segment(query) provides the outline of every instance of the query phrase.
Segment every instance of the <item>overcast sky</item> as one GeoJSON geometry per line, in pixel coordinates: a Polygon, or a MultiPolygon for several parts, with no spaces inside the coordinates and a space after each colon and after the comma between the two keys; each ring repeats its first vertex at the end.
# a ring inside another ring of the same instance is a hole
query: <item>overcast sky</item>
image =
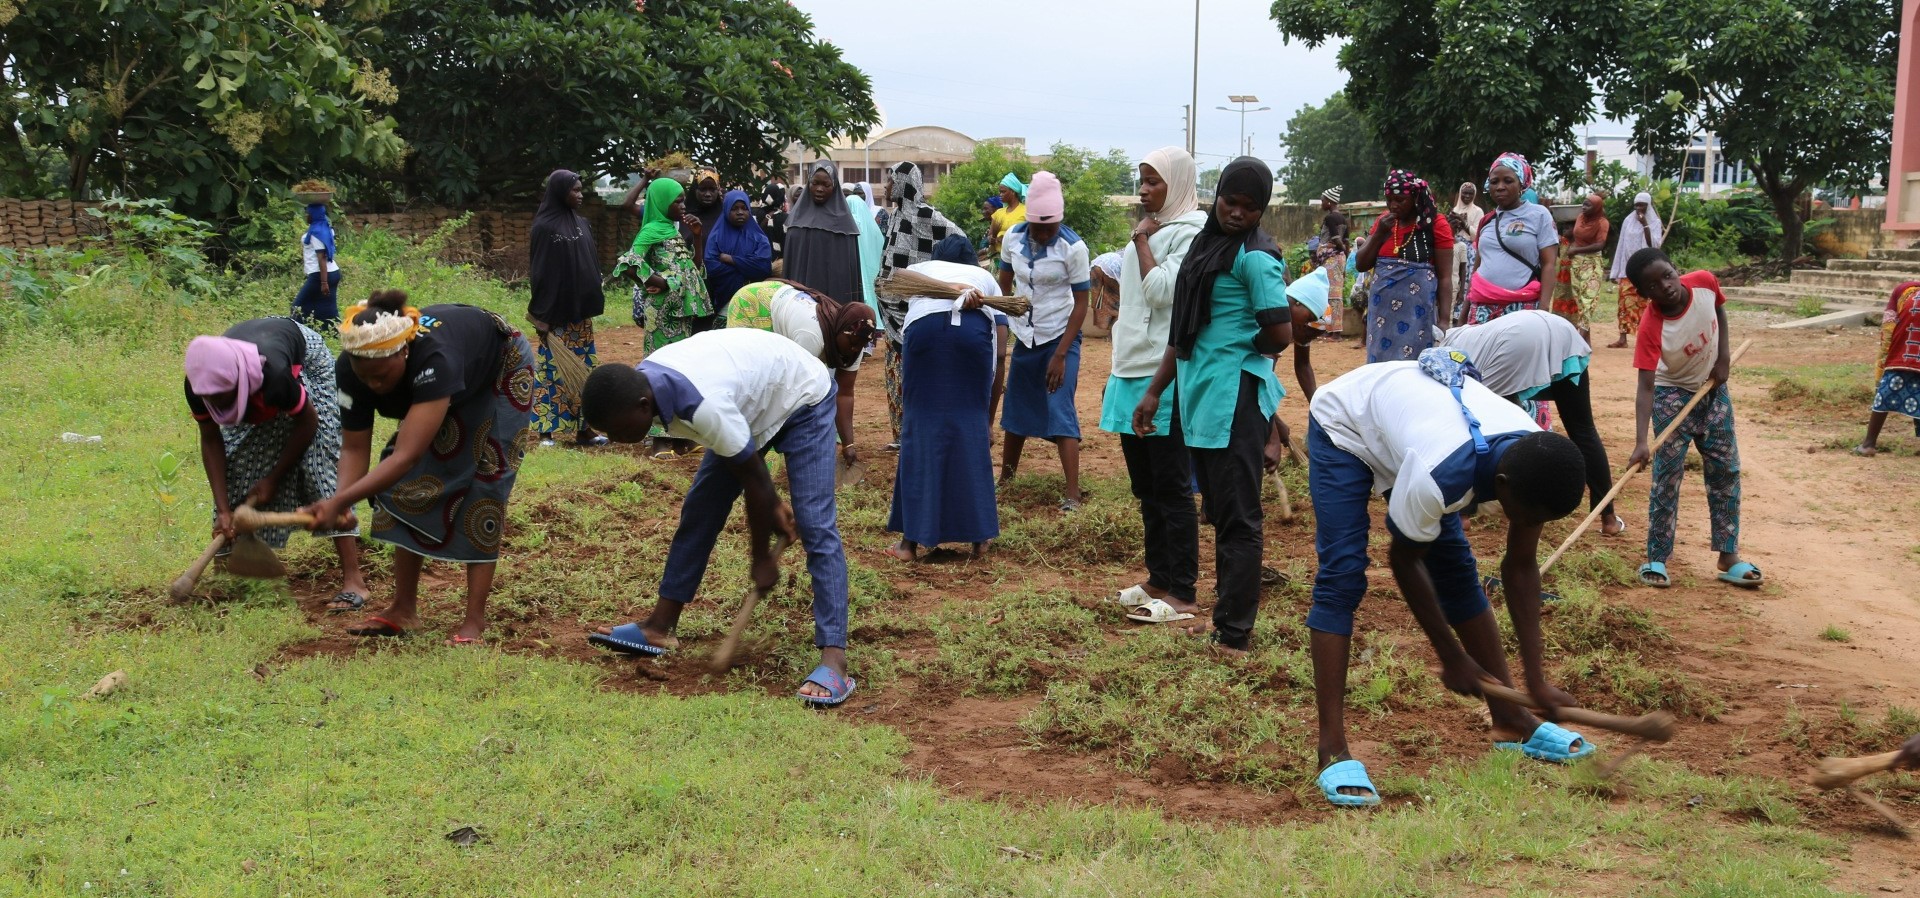
{"type": "MultiPolygon", "coordinates": [[[[1121,148],[1134,159],[1159,146],[1184,144],[1182,105],[1189,102],[1193,72],[1193,4],[1187,0],[964,0],[956,4],[886,3],[863,0],[792,0],[815,19],[815,35],[840,47],[848,61],[868,73],[888,127],[938,124],[975,137],[1024,136],[1032,153],[1062,141],[1098,150],[1121,148]]],[[[1346,83],[1331,45],[1314,50],[1284,41],[1268,13],[1271,0],[1201,0],[1197,158],[1204,169],[1237,155],[1241,116],[1217,110],[1230,94],[1255,94],[1270,111],[1245,116],[1254,155],[1276,165],[1283,157],[1277,140],[1288,118],[1303,105],[1320,103],[1346,83]]]]}

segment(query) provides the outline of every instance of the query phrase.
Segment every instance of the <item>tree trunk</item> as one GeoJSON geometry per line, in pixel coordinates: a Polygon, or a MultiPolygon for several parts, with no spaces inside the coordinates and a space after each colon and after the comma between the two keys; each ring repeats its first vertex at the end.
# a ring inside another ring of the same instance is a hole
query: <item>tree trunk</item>
{"type": "Polygon", "coordinates": [[[1790,263],[1801,256],[1803,245],[1804,223],[1800,215],[1800,199],[1806,185],[1799,179],[1784,183],[1776,176],[1750,160],[1749,165],[1756,175],[1756,183],[1769,199],[1782,230],[1781,243],[1781,253],[1783,258],[1790,263]]]}

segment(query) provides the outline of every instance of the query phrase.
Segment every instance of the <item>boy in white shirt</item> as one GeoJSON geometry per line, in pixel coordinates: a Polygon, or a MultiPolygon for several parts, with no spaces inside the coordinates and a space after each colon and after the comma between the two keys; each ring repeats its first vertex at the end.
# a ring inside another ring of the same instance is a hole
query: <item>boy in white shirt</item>
{"type": "MultiPolygon", "coordinates": [[[[1581,453],[1567,437],[1541,432],[1528,415],[1475,380],[1465,379],[1457,393],[1423,370],[1421,361],[1367,364],[1319,388],[1310,405],[1307,445],[1319,564],[1308,621],[1319,725],[1319,786],[1329,803],[1354,807],[1377,805],[1380,797],[1361,764],[1348,753],[1343,717],[1353,617],[1365,592],[1371,495],[1384,492],[1388,499],[1389,556],[1394,579],[1441,661],[1443,685],[1462,695],[1479,695],[1482,680],[1510,681],[1499,630],[1480,583],[1477,563],[1461,528],[1460,513],[1483,501],[1498,500],[1509,522],[1507,549],[1501,565],[1509,611],[1520,646],[1527,692],[1551,706],[1574,705],[1572,697],[1545,682],[1537,547],[1543,525],[1573,512],[1586,492],[1581,453]]],[[[1543,721],[1520,707],[1489,699],[1496,746],[1543,760],[1569,761],[1594,751],[1579,734],[1543,721]]],[[[1465,354],[1438,348],[1423,353],[1463,360],[1465,354]]]]}
{"type": "Polygon", "coordinates": [[[1709,503],[1713,547],[1718,551],[1719,580],[1754,589],[1765,581],[1759,568],[1739,558],[1738,545],[1741,487],[1732,408],[1727,383],[1730,361],[1724,299],[1714,274],[1703,270],[1681,275],[1661,249],[1650,247],[1633,253],[1625,270],[1635,289],[1650,301],[1638,327],[1634,355],[1639,381],[1636,403],[1636,446],[1629,460],[1629,468],[1649,461],[1649,424],[1658,432],[1665,429],[1696,392],[1711,382],[1714,387],[1681,424],[1679,432],[1652,457],[1647,562],[1638,572],[1642,583],[1664,589],[1672,582],[1665,565],[1674,548],[1680,486],[1689,440],[1699,446],[1709,503]]]}
{"type": "Polygon", "coordinates": [[[856,684],[846,673],[848,571],[835,515],[835,383],[826,366],[793,341],[763,330],[732,328],[701,333],[656,351],[637,367],[601,366],[588,379],[582,393],[582,416],[617,443],[643,441],[657,418],[670,436],[697,441],[708,448],[685,499],[663,573],[659,601],[647,620],[598,631],[588,641],[625,653],[658,656],[678,646],[673,633],[685,605],[694,599],[714,546],[736,501],[744,492],[755,587],[769,590],[779,578],[772,540],[775,531],[804,544],[812,584],[815,639],[822,661],[800,688],[798,696],[813,705],[834,706],[846,701],[856,684]],[[763,456],[768,448],[782,452],[787,464],[792,507],[779,499],[763,456]]]}

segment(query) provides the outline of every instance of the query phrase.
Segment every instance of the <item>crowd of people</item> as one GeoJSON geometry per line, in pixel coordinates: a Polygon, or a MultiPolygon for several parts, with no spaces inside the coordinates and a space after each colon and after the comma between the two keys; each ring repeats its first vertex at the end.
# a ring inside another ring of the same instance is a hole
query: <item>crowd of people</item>
{"type": "MultiPolygon", "coordinates": [[[[868,355],[881,351],[895,463],[887,554],[907,564],[946,544],[980,557],[999,534],[998,492],[1018,471],[1028,439],[1054,443],[1064,478],[1058,513],[1079,513],[1080,355],[1093,294],[1113,345],[1097,426],[1117,436],[1143,527],[1144,577],[1111,593],[1116,618],[1183,629],[1226,658],[1251,651],[1263,590],[1263,480],[1294,442],[1280,418],[1283,355],[1308,406],[1304,443],[1318,560],[1309,612],[1321,793],[1334,806],[1373,806],[1380,794],[1346,742],[1343,710],[1354,616],[1367,588],[1373,498],[1385,496],[1388,570],[1440,660],[1442,684],[1463,696],[1515,681],[1462,518],[1497,504],[1506,536],[1500,573],[1527,692],[1548,708],[1577,704],[1546,679],[1538,550],[1543,528],[1588,502],[1615,536],[1629,524],[1606,500],[1613,475],[1591,404],[1591,314],[1609,278],[1618,290],[1620,340],[1638,373],[1632,463],[1653,466],[1641,583],[1669,587],[1686,453],[1700,449],[1718,580],[1755,589],[1766,577],[1739,554],[1740,482],[1724,298],[1712,273],[1679,270],[1661,248],[1662,222],[1644,193],[1616,230],[1595,195],[1563,230],[1534,194],[1534,167],[1514,152],[1493,159],[1483,186],[1464,184],[1444,212],[1426,179],[1394,169],[1380,186],[1386,209],[1357,239],[1337,185],[1322,194],[1323,225],[1298,273],[1263,224],[1275,183],[1265,163],[1243,156],[1223,168],[1211,209],[1200,207],[1194,158],[1170,146],[1139,161],[1141,217],[1121,249],[1096,257],[1067,220],[1062,183],[1052,172],[1007,176],[982,204],[983,242],[930,206],[918,167],[901,162],[880,186],[843,185],[833,162],[812,162],[795,189],[725,190],[715,171],[640,179],[619,204],[640,226],[604,282],[579,175],[562,169],[549,176],[529,246],[530,339],[498,314],[465,305],[411,305],[404,292],[381,289],[340,317],[335,243],[322,205],[302,241],[308,277],[290,317],[249,320],[186,348],[186,401],[199,426],[218,533],[234,537],[233,509],[304,510],[337,548],[345,574],[332,610],[359,611],[368,603],[355,508],[366,501],[372,538],[395,547],[393,599],[348,629],[374,637],[415,630],[418,577],[426,557],[467,566],[467,613],[448,643],[479,643],[514,478],[531,443],[643,443],[672,454],[703,446],[648,617],[590,633],[592,643],[641,657],[668,654],[734,505],[744,500],[754,585],[772,587],[784,544],[799,542],[811,580],[819,664],[796,690],[809,704],[838,706],[857,688],[848,666],[848,567],[835,513],[837,477],[863,458],[852,427],[855,381],[868,355]],[[606,307],[603,282],[627,290],[646,353],[638,366],[597,364],[593,321],[606,307]],[[1320,384],[1310,347],[1343,333],[1347,314],[1359,318],[1366,363],[1320,384]],[[1198,595],[1200,525],[1213,527],[1215,595],[1209,612],[1198,595]],[[903,272],[951,287],[936,297],[891,288],[903,272]],[[375,416],[400,422],[376,461],[370,444],[375,416]],[[764,458],[769,450],[785,457],[789,494],[781,499],[764,458]],[[1027,309],[1008,315],[987,299],[1023,297],[1027,309]],[[1004,440],[997,477],[990,450],[996,419],[1004,440]],[[1655,448],[1649,435],[1672,425],[1679,437],[1655,448]],[[318,329],[338,329],[336,359],[318,329]]],[[[1887,414],[1920,419],[1920,283],[1902,285],[1887,305],[1882,371],[1862,454],[1871,454],[1887,414]]],[[[1489,697],[1494,747],[1564,764],[1596,750],[1584,735],[1489,697]]]]}

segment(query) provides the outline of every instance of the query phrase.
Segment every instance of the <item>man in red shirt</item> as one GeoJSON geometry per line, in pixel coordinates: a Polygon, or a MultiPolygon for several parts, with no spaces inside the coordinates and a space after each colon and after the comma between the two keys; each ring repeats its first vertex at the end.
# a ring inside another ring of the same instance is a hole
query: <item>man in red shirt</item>
{"type": "Polygon", "coordinates": [[[1646,564],[1638,571],[1642,583],[1663,589],[1672,582],[1665,565],[1673,551],[1681,480],[1689,440],[1700,448],[1720,580],[1754,589],[1765,581],[1759,568],[1738,558],[1739,509],[1741,492],[1738,452],[1728,382],[1730,360],[1724,296],[1714,275],[1704,270],[1681,275],[1661,249],[1646,247],[1628,259],[1627,274],[1634,287],[1650,301],[1639,325],[1633,363],[1640,375],[1636,405],[1636,445],[1629,460],[1629,468],[1649,461],[1649,425],[1663,432],[1697,391],[1711,384],[1710,394],[1685,417],[1676,436],[1653,454],[1646,564]]]}

